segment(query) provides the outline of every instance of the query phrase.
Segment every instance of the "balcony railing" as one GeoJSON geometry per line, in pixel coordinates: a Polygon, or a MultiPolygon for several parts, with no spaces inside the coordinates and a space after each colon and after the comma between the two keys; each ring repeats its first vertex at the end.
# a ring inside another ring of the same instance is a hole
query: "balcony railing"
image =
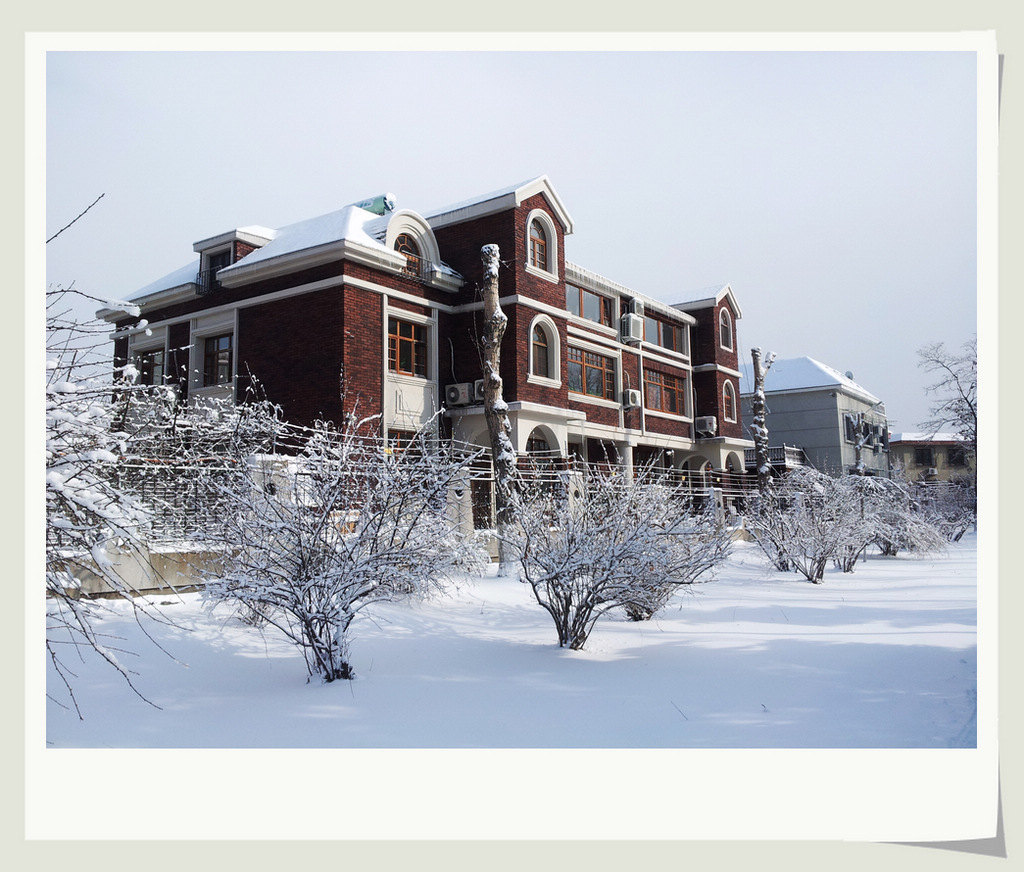
{"type": "Polygon", "coordinates": [[[222,287],[216,278],[216,274],[221,267],[199,271],[196,278],[197,292],[199,296],[205,296],[222,287]]]}
{"type": "MultiPolygon", "coordinates": [[[[776,469],[782,470],[809,465],[802,449],[785,445],[769,447],[769,463],[776,469]]],[[[744,458],[745,465],[748,470],[757,469],[756,449],[745,449],[744,458]]]]}

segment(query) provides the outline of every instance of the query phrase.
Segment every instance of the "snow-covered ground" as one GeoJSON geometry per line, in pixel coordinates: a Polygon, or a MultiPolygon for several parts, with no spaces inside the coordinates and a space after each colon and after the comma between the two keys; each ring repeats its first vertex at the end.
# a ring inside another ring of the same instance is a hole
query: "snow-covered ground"
{"type": "MultiPolygon", "coordinates": [[[[31,684],[26,755],[26,831],[34,838],[224,839],[828,839],[920,842],[993,836],[998,798],[998,751],[994,739],[994,577],[990,544],[980,550],[973,532],[942,557],[871,557],[850,576],[829,569],[822,586],[766,570],[756,547],[739,545],[717,580],[680,599],[649,623],[603,618],[580,653],[557,648],[553,626],[523,584],[507,578],[468,579],[449,599],[376,608],[357,619],[351,644],[357,681],[307,682],[303,658],[283,641],[237,622],[226,610],[204,611],[198,595],[160,598],[171,625],[144,625],[175,660],[149,642],[121,605],[103,624],[138,674],[136,684],[158,709],[137,698],[111,668],[92,657],[77,665],[75,688],[85,718],[42,698],[43,669],[31,684]],[[63,812],[53,815],[55,789],[63,812]]],[[[48,689],[62,699],[50,673],[48,689]]]]}
{"type": "MultiPolygon", "coordinates": [[[[977,647],[977,547],[973,532],[942,556],[869,557],[852,575],[829,569],[823,585],[812,585],[796,575],[768,571],[757,547],[740,542],[716,580],[680,597],[651,622],[635,623],[615,614],[598,622],[584,652],[558,649],[553,626],[526,586],[510,578],[465,578],[451,597],[423,603],[379,605],[363,613],[352,627],[352,655],[358,678],[351,682],[308,682],[301,654],[281,638],[237,621],[227,607],[204,608],[198,593],[157,599],[170,624],[142,623],[167,654],[147,639],[123,603],[99,622],[152,706],[138,698],[109,666],[90,656],[76,665],[74,687],[84,718],[52,701],[46,703],[47,748],[963,748],[976,745],[977,647]]],[[[67,699],[51,670],[46,690],[59,701],[67,699]]]]}

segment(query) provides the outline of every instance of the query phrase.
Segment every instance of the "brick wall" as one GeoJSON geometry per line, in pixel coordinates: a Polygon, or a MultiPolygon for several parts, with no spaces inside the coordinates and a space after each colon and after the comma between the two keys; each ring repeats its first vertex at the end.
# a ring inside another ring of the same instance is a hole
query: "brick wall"
{"type": "MultiPolygon", "coordinates": [[[[238,314],[237,353],[237,398],[242,399],[254,379],[270,400],[281,405],[286,419],[294,423],[308,424],[319,418],[341,423],[341,380],[344,361],[345,332],[341,288],[333,288],[240,309],[238,314]]],[[[374,344],[380,345],[380,336],[378,331],[374,344]]]]}

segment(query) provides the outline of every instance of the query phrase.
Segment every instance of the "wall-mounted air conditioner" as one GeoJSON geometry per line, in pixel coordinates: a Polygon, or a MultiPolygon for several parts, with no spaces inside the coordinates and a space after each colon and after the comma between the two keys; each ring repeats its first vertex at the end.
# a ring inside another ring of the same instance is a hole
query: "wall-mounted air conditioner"
{"type": "Polygon", "coordinates": [[[448,385],[445,389],[445,395],[446,403],[450,406],[457,406],[468,405],[471,401],[474,386],[468,382],[448,385]]]}
{"type": "Polygon", "coordinates": [[[474,381],[473,390],[473,399],[477,402],[482,402],[484,399],[484,379],[478,379],[474,381]]]}
{"type": "Polygon", "coordinates": [[[639,343],[643,338],[644,322],[642,317],[633,313],[629,313],[622,316],[620,320],[620,340],[627,343],[639,343]]]}
{"type": "Polygon", "coordinates": [[[638,317],[643,318],[645,314],[645,310],[644,303],[638,299],[633,299],[630,304],[628,311],[633,314],[637,315],[638,317]]]}
{"type": "Polygon", "coordinates": [[[694,419],[694,429],[699,437],[711,437],[716,435],[717,431],[717,420],[715,416],[702,416],[694,419]]]}
{"type": "Polygon", "coordinates": [[[640,391],[636,389],[630,389],[623,391],[622,398],[623,405],[626,409],[640,407],[642,400],[640,391]]]}
{"type": "Polygon", "coordinates": [[[937,468],[929,468],[927,471],[927,475],[930,476],[937,476],[938,473],[937,468]]]}

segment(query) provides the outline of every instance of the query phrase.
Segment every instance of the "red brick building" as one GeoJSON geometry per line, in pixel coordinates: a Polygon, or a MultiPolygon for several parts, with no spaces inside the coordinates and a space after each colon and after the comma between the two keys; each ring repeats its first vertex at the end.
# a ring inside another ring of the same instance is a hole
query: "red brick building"
{"type": "Polygon", "coordinates": [[[678,469],[742,471],[746,440],[740,418],[736,328],[741,312],[730,286],[702,290],[668,306],[565,260],[565,238],[573,232],[573,220],[545,176],[426,215],[395,207],[388,195],[277,230],[248,226],[194,243],[198,260],[133,295],[147,326],[140,330],[125,311],[104,310],[100,315],[118,326],[115,356],[136,362],[145,382],[175,384],[183,398],[228,397],[241,401],[253,379],[296,422],[380,414],[381,428],[392,437],[416,429],[440,408],[454,438],[483,446],[489,443],[480,398],[481,365],[475,343],[481,320],[482,245],[498,244],[500,251],[499,293],[508,324],[502,349],[502,375],[517,451],[601,461],[609,457],[627,465],[652,461],[678,469]]]}

